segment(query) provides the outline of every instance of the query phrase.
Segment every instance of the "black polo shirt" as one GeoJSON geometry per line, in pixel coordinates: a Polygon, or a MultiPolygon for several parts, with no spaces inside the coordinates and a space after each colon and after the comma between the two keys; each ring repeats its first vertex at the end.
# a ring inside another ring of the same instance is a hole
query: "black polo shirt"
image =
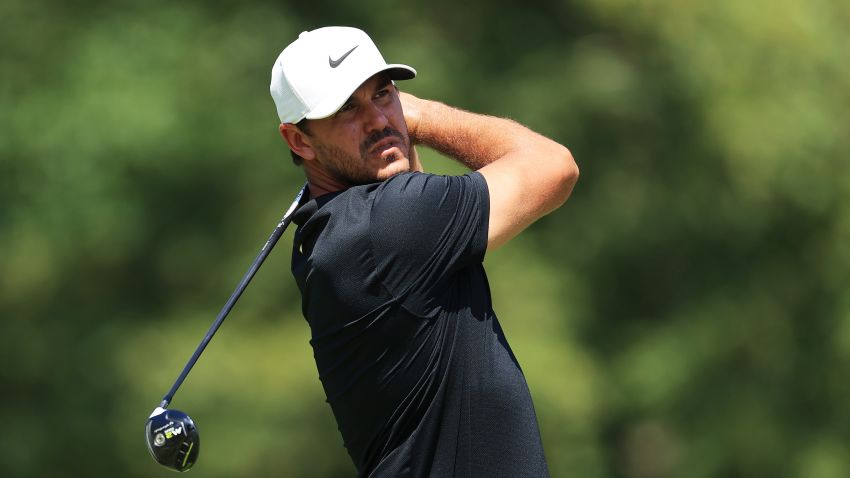
{"type": "Polygon", "coordinates": [[[523,373],[506,340],[492,307],[489,287],[482,263],[487,245],[489,198],[486,181],[476,172],[461,176],[443,176],[406,172],[379,183],[355,187],[309,200],[294,214],[297,225],[291,269],[301,291],[303,313],[311,328],[314,355],[319,375],[345,444],[360,476],[539,477],[548,475],[533,404],[523,373]]]}

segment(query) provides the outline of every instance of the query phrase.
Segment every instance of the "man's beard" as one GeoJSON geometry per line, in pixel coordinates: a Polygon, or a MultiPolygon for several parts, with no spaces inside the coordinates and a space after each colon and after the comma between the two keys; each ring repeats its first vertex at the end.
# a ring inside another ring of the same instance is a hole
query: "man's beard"
{"type": "Polygon", "coordinates": [[[317,151],[320,157],[324,158],[323,164],[328,174],[338,181],[353,186],[373,183],[378,181],[373,172],[367,170],[366,165],[368,161],[368,153],[371,148],[380,141],[388,137],[397,137],[409,150],[409,139],[396,129],[388,126],[382,130],[375,132],[365,139],[360,146],[360,154],[359,158],[331,144],[316,144],[317,151]]]}

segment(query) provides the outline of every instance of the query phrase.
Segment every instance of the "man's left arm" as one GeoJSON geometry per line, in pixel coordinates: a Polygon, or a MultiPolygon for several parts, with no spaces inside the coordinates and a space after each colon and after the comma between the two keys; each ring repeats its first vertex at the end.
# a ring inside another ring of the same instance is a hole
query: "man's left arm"
{"type": "Polygon", "coordinates": [[[507,242],[539,218],[560,206],[567,200],[579,175],[578,168],[569,150],[563,146],[511,120],[468,112],[437,102],[420,99],[405,93],[400,93],[411,141],[428,146],[480,173],[486,180],[489,196],[488,250],[492,250],[507,242]]]}

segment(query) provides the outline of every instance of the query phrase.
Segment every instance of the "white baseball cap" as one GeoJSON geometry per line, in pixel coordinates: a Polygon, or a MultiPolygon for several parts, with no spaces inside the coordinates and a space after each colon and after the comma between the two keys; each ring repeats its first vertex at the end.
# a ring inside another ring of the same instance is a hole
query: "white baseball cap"
{"type": "Polygon", "coordinates": [[[303,33],[282,51],[273,65],[270,88],[281,123],[296,123],[303,119],[320,119],[333,115],[348,99],[361,84],[377,73],[386,71],[392,80],[403,80],[415,78],[416,70],[409,66],[400,64],[387,64],[372,40],[364,31],[355,28],[334,26],[321,28],[303,33]]]}

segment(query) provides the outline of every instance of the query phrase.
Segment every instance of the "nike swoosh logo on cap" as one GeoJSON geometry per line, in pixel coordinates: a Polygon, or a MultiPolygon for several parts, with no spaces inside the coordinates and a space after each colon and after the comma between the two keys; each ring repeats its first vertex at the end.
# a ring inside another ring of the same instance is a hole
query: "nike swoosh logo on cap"
{"type": "Polygon", "coordinates": [[[333,60],[330,56],[328,58],[329,64],[331,68],[335,68],[339,66],[359,45],[357,45],[344,54],[338,59],[337,60],[333,60]]]}

